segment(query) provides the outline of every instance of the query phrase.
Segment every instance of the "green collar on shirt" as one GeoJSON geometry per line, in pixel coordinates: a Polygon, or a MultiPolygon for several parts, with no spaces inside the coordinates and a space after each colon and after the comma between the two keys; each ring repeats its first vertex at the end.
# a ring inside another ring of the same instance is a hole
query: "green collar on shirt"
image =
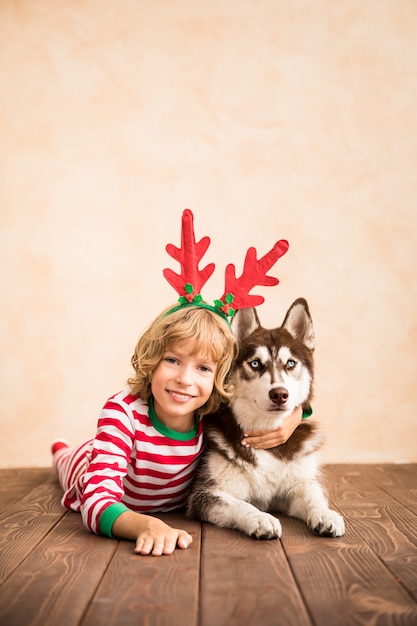
{"type": "Polygon", "coordinates": [[[166,426],[160,421],[156,415],[154,407],[154,401],[152,396],[148,400],[149,410],[149,416],[153,426],[158,432],[167,437],[174,440],[181,441],[188,441],[198,436],[199,427],[199,418],[197,414],[195,418],[195,423],[193,429],[188,432],[183,433],[171,429],[166,426]]]}

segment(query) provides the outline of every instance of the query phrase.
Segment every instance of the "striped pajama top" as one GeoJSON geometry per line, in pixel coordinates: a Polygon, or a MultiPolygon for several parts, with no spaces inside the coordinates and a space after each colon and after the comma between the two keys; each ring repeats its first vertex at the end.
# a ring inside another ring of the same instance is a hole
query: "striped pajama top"
{"type": "Polygon", "coordinates": [[[92,532],[111,535],[111,527],[118,516],[127,509],[143,513],[167,512],[184,506],[188,489],[194,477],[200,455],[203,448],[203,436],[202,419],[197,417],[193,431],[182,433],[171,430],[159,421],[153,409],[153,400],[145,401],[131,394],[130,390],[125,390],[109,398],[100,415],[95,439],[72,451],[73,466],[67,469],[71,476],[62,500],[64,507],[80,512],[85,526],[92,532]]]}

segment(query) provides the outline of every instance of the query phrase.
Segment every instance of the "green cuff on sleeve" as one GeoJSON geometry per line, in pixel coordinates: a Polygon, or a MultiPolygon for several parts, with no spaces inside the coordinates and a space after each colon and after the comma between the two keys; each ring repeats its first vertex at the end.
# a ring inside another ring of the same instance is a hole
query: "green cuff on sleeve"
{"type": "Polygon", "coordinates": [[[312,415],[313,411],[312,407],[310,406],[303,408],[302,418],[303,420],[308,418],[312,415]]]}
{"type": "Polygon", "coordinates": [[[114,503],[107,507],[101,514],[99,520],[99,527],[100,533],[106,536],[113,538],[112,529],[114,523],[117,518],[123,513],[130,510],[128,507],[121,503],[114,503]]]}

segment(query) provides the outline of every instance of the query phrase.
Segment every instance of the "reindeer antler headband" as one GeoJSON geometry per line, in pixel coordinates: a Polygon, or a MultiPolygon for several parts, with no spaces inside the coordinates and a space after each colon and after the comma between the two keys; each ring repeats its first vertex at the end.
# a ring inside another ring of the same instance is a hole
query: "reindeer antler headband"
{"type": "Polygon", "coordinates": [[[204,302],[200,291],[215,270],[214,262],[209,264],[201,271],[198,266],[210,244],[210,238],[206,236],[196,243],[194,231],[193,214],[188,208],[183,213],[182,220],[181,247],[179,248],[170,243],[165,247],[170,256],[180,263],[181,269],[181,275],[168,268],[163,270],[163,275],[180,296],[178,300],[180,304],[172,308],[168,314],[186,306],[198,306],[212,310],[228,321],[228,317],[233,317],[234,313],[239,309],[257,306],[264,302],[264,298],[259,295],[249,295],[250,290],[256,286],[273,286],[279,283],[279,279],[267,275],[268,270],[287,252],[289,245],[286,240],[279,240],[267,254],[257,260],[255,247],[249,248],[246,254],[242,275],[237,279],[234,264],[228,264],[225,271],[225,291],[221,298],[214,301],[214,306],[204,302]]]}

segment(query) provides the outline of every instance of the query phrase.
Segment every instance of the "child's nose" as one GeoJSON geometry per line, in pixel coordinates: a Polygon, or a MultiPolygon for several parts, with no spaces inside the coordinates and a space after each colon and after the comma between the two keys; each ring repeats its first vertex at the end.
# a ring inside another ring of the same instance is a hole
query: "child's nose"
{"type": "Polygon", "coordinates": [[[178,380],[180,384],[187,385],[191,385],[193,381],[192,374],[192,368],[190,367],[182,367],[179,372],[178,375],[178,380]]]}

